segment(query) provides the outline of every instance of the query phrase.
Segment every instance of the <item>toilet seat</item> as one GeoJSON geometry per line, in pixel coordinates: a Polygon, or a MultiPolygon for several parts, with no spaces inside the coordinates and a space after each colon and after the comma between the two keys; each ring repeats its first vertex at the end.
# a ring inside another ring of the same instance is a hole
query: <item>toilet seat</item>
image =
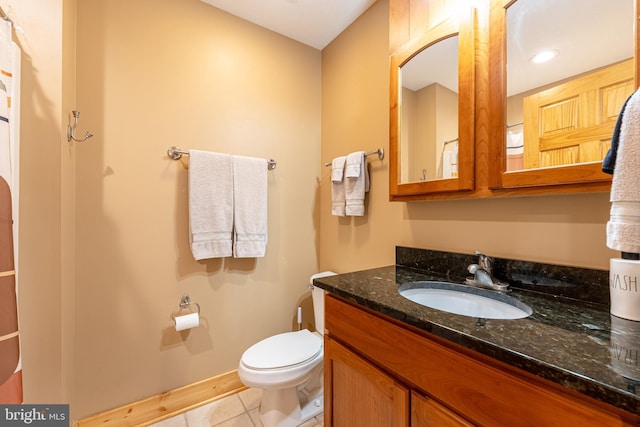
{"type": "Polygon", "coordinates": [[[243,364],[248,367],[255,370],[266,370],[283,368],[292,366],[303,363],[315,357],[323,351],[322,346],[322,339],[317,335],[305,329],[303,330],[278,334],[267,338],[255,344],[245,351],[241,359],[243,364]]]}

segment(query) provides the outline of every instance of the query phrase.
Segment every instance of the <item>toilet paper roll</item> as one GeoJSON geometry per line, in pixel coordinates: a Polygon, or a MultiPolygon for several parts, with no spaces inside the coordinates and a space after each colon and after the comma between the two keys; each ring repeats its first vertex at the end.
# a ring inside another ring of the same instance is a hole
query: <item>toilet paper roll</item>
{"type": "Polygon", "coordinates": [[[193,328],[199,326],[199,313],[190,313],[190,314],[179,316],[174,316],[175,330],[177,331],[181,331],[193,328]]]}
{"type": "Polygon", "coordinates": [[[611,305],[610,313],[621,318],[636,321],[640,321],[640,261],[623,259],[610,259],[610,272],[609,276],[611,305]]]}

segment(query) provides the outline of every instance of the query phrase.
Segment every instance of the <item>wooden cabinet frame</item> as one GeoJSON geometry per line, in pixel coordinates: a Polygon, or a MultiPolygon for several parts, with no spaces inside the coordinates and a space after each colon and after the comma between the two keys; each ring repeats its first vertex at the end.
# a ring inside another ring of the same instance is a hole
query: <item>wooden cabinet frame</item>
{"type": "MultiPolygon", "coordinates": [[[[507,172],[505,146],[506,133],[505,92],[506,31],[505,26],[506,8],[516,0],[482,0],[475,3],[475,22],[473,43],[466,46],[473,50],[473,119],[464,125],[473,128],[473,163],[470,167],[473,171],[472,186],[454,188],[449,183],[443,188],[432,187],[426,188],[420,183],[410,184],[406,187],[399,187],[397,183],[398,169],[394,159],[398,159],[397,152],[397,141],[390,130],[390,201],[430,200],[462,198],[482,198],[498,196],[513,196],[604,191],[610,191],[611,175],[601,172],[601,163],[581,164],[507,172]]],[[[422,0],[390,0],[390,56],[402,52],[415,40],[423,36],[432,16],[438,16],[436,8],[442,6],[443,2],[422,0]]],[[[635,37],[635,87],[638,87],[638,72],[640,61],[640,32],[636,24],[635,37]]],[[[391,110],[397,95],[393,93],[394,87],[392,82],[390,94],[390,121],[396,120],[391,110]]],[[[634,17],[637,24],[640,0],[634,0],[634,17]]],[[[468,53],[460,56],[470,57],[468,53]]]]}
{"type": "Polygon", "coordinates": [[[400,200],[405,196],[424,194],[474,190],[474,110],[475,90],[474,81],[475,17],[473,9],[469,7],[469,13],[459,21],[455,19],[445,20],[391,56],[390,63],[390,144],[389,156],[390,160],[389,189],[391,200],[400,200]],[[399,70],[405,63],[425,49],[446,38],[455,35],[459,37],[458,60],[458,177],[406,183],[400,183],[400,139],[401,133],[400,116],[401,112],[399,70]]]}

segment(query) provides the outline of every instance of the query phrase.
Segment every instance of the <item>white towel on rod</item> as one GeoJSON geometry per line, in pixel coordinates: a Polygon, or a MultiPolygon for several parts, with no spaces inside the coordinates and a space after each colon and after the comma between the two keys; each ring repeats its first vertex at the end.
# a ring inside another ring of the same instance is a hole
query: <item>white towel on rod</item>
{"type": "Polygon", "coordinates": [[[346,162],[346,156],[341,156],[333,159],[332,164],[331,180],[332,184],[332,215],[337,216],[345,216],[345,193],[344,170],[346,162]]]}
{"type": "Polygon", "coordinates": [[[366,157],[365,152],[361,151],[347,155],[347,168],[349,165],[349,157],[357,157],[359,160],[359,166],[358,168],[360,172],[357,177],[349,177],[345,178],[346,215],[353,216],[364,216],[365,209],[364,205],[365,197],[365,193],[369,191],[369,176],[366,161],[366,157]]]}
{"type": "Polygon", "coordinates": [[[357,151],[347,155],[346,161],[345,172],[345,176],[348,178],[358,178],[361,173],[362,161],[362,157],[365,156],[364,151],[357,151]]]}
{"type": "Polygon", "coordinates": [[[264,257],[266,252],[267,236],[267,190],[268,186],[267,169],[267,159],[239,156],[233,156],[234,210],[234,245],[233,249],[234,257],[241,258],[264,257]]]}
{"type": "Polygon", "coordinates": [[[624,117],[621,125],[619,142],[611,189],[610,199],[612,203],[609,220],[606,227],[607,237],[607,246],[612,249],[630,253],[640,253],[640,173],[638,173],[638,165],[640,165],[640,91],[636,91],[628,101],[624,111],[624,117]]]}
{"type": "Polygon", "coordinates": [[[233,187],[232,160],[230,155],[196,150],[189,150],[189,218],[191,250],[195,260],[232,256],[233,211],[233,187]]]}

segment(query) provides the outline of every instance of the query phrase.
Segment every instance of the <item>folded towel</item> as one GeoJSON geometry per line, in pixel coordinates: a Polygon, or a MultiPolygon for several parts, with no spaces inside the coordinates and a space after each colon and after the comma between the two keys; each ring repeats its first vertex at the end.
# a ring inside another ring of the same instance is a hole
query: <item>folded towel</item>
{"type": "MultiPolygon", "coordinates": [[[[347,177],[346,180],[345,192],[346,204],[346,215],[353,216],[364,216],[364,207],[365,193],[369,191],[369,177],[366,162],[366,157],[364,152],[358,152],[360,174],[356,177],[347,177]]],[[[349,167],[348,162],[350,154],[347,158],[347,168],[349,167]]]]}
{"type": "Polygon", "coordinates": [[[345,192],[344,171],[346,160],[346,156],[340,156],[332,160],[332,170],[331,174],[332,188],[332,215],[337,216],[345,216],[345,192]]]}
{"type": "Polygon", "coordinates": [[[613,174],[615,166],[617,156],[617,152],[619,144],[620,132],[624,114],[627,104],[632,95],[625,101],[625,102],[617,119],[614,129],[611,142],[611,146],[602,162],[602,170],[604,173],[613,174]]]}
{"type": "Polygon", "coordinates": [[[196,150],[189,150],[189,217],[191,250],[195,260],[230,256],[232,252],[233,212],[233,189],[232,160],[230,155],[196,150]]]}
{"type": "Polygon", "coordinates": [[[346,156],[341,156],[334,159],[333,160],[331,165],[332,167],[331,182],[343,182],[345,164],[346,160],[346,156]]]}
{"type": "Polygon", "coordinates": [[[263,257],[266,251],[267,237],[267,160],[260,158],[233,156],[234,216],[234,243],[233,250],[235,258],[263,257]]]}
{"type": "Polygon", "coordinates": [[[346,178],[357,178],[360,176],[362,163],[362,157],[366,154],[362,151],[358,151],[349,154],[346,159],[345,174],[346,178]]]}
{"type": "Polygon", "coordinates": [[[636,91],[627,102],[624,111],[624,116],[620,128],[620,135],[615,162],[610,199],[612,203],[609,221],[606,228],[607,236],[607,246],[611,249],[632,253],[640,253],[640,175],[637,170],[637,166],[640,165],[640,91],[636,91]]]}
{"type": "Polygon", "coordinates": [[[638,202],[625,202],[619,201],[613,203],[611,208],[610,219],[607,225],[607,246],[611,249],[618,250],[625,253],[640,253],[640,207],[638,202]]]}

